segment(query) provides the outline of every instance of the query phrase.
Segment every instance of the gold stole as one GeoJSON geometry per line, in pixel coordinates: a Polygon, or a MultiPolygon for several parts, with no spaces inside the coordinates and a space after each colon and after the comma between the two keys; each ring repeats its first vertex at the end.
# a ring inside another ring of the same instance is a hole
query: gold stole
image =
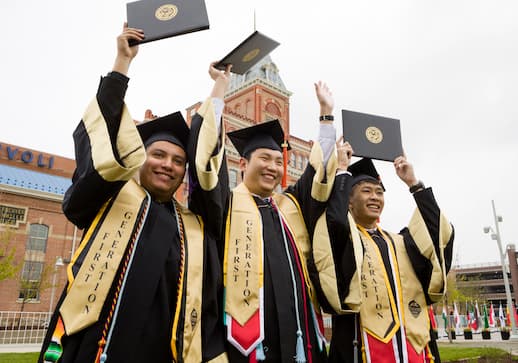
{"type": "Polygon", "coordinates": [[[139,216],[139,210],[146,195],[140,186],[131,179],[121,190],[109,210],[97,233],[93,236],[94,231],[98,225],[100,219],[104,213],[105,205],[88,230],[81,244],[69,266],[68,271],[70,284],[66,296],[60,309],[67,335],[73,334],[89,326],[97,321],[121,261],[124,256],[127,246],[132,236],[132,230],[139,216]],[[76,276],[72,276],[72,267],[82,251],[87,245],[91,246],[76,276]]]}
{"type": "MultiPolygon", "coordinates": [[[[399,328],[400,324],[397,307],[394,299],[396,292],[392,291],[387,273],[379,250],[372,238],[364,228],[358,225],[362,237],[364,249],[363,259],[363,263],[360,276],[361,286],[362,303],[360,307],[360,320],[364,329],[370,334],[386,344],[393,336],[399,328]]],[[[394,265],[393,276],[399,291],[401,291],[394,252],[388,238],[384,233],[380,231],[387,242],[387,246],[391,261],[394,265]]]]}
{"type": "Polygon", "coordinates": [[[180,206],[181,219],[178,223],[183,223],[183,229],[186,235],[183,242],[187,247],[185,255],[182,260],[182,264],[179,284],[181,287],[177,299],[176,309],[174,317],[171,346],[174,360],[178,361],[177,341],[179,333],[183,335],[183,345],[182,358],[185,363],[202,361],[201,325],[202,305],[204,241],[203,224],[201,220],[185,207],[180,206]],[[185,313],[183,326],[179,326],[180,316],[182,309],[182,303],[184,299],[185,292],[185,313]]]}
{"type": "Polygon", "coordinates": [[[225,311],[237,321],[240,325],[244,325],[259,308],[260,298],[260,290],[263,285],[263,247],[261,218],[256,203],[245,185],[241,183],[233,191],[229,214],[227,218],[224,263],[224,284],[226,289],[225,302],[225,311]]]}
{"type": "Polygon", "coordinates": [[[362,303],[360,309],[360,319],[362,327],[370,334],[386,344],[391,339],[400,326],[396,303],[393,298],[398,299],[406,337],[417,353],[421,353],[426,346],[430,339],[429,332],[429,321],[427,310],[426,300],[419,281],[414,271],[404,245],[403,236],[396,234],[390,234],[395,246],[395,251],[389,237],[383,231],[379,230],[387,244],[388,251],[393,267],[393,275],[399,294],[392,291],[379,249],[364,227],[358,226],[361,234],[364,248],[363,264],[361,274],[361,289],[362,303]]]}
{"type": "Polygon", "coordinates": [[[424,349],[430,340],[430,336],[429,332],[430,324],[425,295],[424,295],[421,284],[415,274],[413,267],[406,250],[403,239],[401,235],[390,233],[391,236],[395,243],[403,298],[403,314],[405,333],[412,346],[418,354],[424,349]]]}
{"type": "MultiPolygon", "coordinates": [[[[225,311],[242,325],[259,309],[259,291],[263,284],[263,253],[262,226],[260,214],[255,201],[245,185],[242,183],[234,189],[227,219],[226,230],[224,265],[224,282],[226,290],[225,301],[225,311]]],[[[283,194],[274,193],[272,196],[294,239],[303,269],[306,285],[315,308],[318,312],[319,305],[307,271],[306,261],[311,251],[309,236],[299,207],[295,200],[283,194]]]]}

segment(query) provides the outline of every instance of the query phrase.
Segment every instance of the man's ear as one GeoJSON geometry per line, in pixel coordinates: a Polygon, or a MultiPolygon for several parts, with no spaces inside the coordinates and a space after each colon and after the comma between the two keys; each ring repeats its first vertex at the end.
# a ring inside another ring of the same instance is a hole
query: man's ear
{"type": "Polygon", "coordinates": [[[243,157],[240,157],[239,163],[239,167],[242,173],[243,172],[247,169],[246,168],[248,163],[248,160],[243,157]]]}

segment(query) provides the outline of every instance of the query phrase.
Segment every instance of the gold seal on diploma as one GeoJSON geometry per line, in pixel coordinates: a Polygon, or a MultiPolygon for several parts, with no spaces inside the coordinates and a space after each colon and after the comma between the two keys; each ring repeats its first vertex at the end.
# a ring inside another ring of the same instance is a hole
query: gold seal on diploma
{"type": "Polygon", "coordinates": [[[383,139],[383,135],[382,131],[378,128],[374,126],[371,126],[366,129],[365,133],[366,139],[372,143],[377,144],[379,144],[383,139]]]}
{"type": "Polygon", "coordinates": [[[260,52],[260,51],[259,47],[248,52],[242,59],[243,62],[249,62],[253,60],[260,52]]]}
{"type": "Polygon", "coordinates": [[[163,21],[167,21],[170,20],[175,17],[178,13],[178,9],[176,5],[172,4],[164,4],[156,9],[155,14],[156,19],[163,21]]]}

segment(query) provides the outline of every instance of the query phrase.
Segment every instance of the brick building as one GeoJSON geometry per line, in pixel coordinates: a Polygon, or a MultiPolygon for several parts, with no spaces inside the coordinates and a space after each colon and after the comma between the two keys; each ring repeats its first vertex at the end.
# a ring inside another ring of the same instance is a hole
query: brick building
{"type": "MultiPolygon", "coordinates": [[[[291,146],[289,154],[289,162],[287,172],[287,184],[293,183],[300,177],[308,162],[309,154],[312,143],[290,135],[290,114],[289,110],[291,93],[286,88],[279,74],[278,69],[269,56],[268,55],[243,75],[232,74],[231,84],[225,96],[225,106],[223,114],[223,121],[227,132],[270,120],[279,119],[291,146]]],[[[226,142],[226,151],[229,173],[229,182],[231,189],[241,182],[241,174],[239,168],[239,155],[227,137],[226,142]]],[[[201,101],[187,108],[187,121],[190,125],[191,117],[201,105],[201,101]]],[[[315,106],[318,113],[317,103],[315,99],[315,106]]]]}
{"type": "Polygon", "coordinates": [[[19,267],[15,277],[0,281],[0,311],[49,311],[52,297],[60,293],[64,284],[66,274],[63,262],[69,261],[73,249],[80,236],[75,226],[66,219],[62,212],[61,205],[63,196],[70,183],[70,179],[75,166],[74,160],[2,142],[0,146],[0,225],[1,241],[8,242],[7,250],[15,249],[15,264],[19,267]],[[56,281],[55,288],[52,288],[52,281],[56,281]]]}
{"type": "MultiPolygon", "coordinates": [[[[498,305],[501,303],[505,308],[507,304],[502,266],[500,263],[489,263],[483,264],[464,266],[457,266],[449,272],[455,274],[456,283],[459,288],[464,288],[470,290],[474,290],[479,294],[480,298],[494,305],[498,305]]],[[[508,262],[505,267],[510,287],[511,297],[515,305],[518,301],[518,289],[514,288],[518,285],[518,274],[517,253],[514,244],[509,244],[506,249],[508,262]]]]}
{"type": "MultiPolygon", "coordinates": [[[[0,311],[49,311],[53,309],[66,281],[66,267],[79,243],[82,232],[66,219],[61,210],[62,198],[69,185],[75,165],[74,160],[29,149],[19,146],[0,143],[0,232],[10,230],[9,238],[10,246],[17,248],[15,262],[21,266],[16,276],[0,282],[0,311]]],[[[291,94],[284,85],[275,64],[268,55],[243,76],[232,74],[232,81],[225,98],[223,120],[227,132],[268,120],[279,119],[285,131],[289,136],[290,125],[289,100],[291,94]]],[[[287,185],[298,179],[307,165],[311,143],[290,135],[289,139],[292,149],[289,154],[287,185]]],[[[238,154],[227,138],[226,142],[230,187],[236,186],[241,180],[238,154]]],[[[185,182],[175,195],[178,200],[185,202],[187,197],[187,186],[185,182]]],[[[187,121],[190,125],[191,117],[202,103],[197,103],[187,108],[187,121]]]]}

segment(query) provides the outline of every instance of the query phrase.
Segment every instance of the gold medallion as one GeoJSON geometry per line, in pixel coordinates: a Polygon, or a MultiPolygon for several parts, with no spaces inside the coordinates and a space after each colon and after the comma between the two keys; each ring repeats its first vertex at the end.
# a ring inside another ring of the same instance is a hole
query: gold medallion
{"type": "Polygon", "coordinates": [[[178,14],[178,9],[176,5],[170,4],[165,4],[157,8],[155,12],[155,16],[158,20],[165,21],[171,20],[173,18],[178,14]]]}
{"type": "Polygon", "coordinates": [[[256,48],[256,49],[249,51],[242,59],[243,62],[248,62],[252,60],[260,53],[260,49],[256,48]]]}
{"type": "Polygon", "coordinates": [[[365,133],[367,140],[371,142],[372,143],[376,144],[380,143],[383,139],[383,135],[382,131],[378,128],[374,126],[371,126],[366,129],[365,133]]]}

